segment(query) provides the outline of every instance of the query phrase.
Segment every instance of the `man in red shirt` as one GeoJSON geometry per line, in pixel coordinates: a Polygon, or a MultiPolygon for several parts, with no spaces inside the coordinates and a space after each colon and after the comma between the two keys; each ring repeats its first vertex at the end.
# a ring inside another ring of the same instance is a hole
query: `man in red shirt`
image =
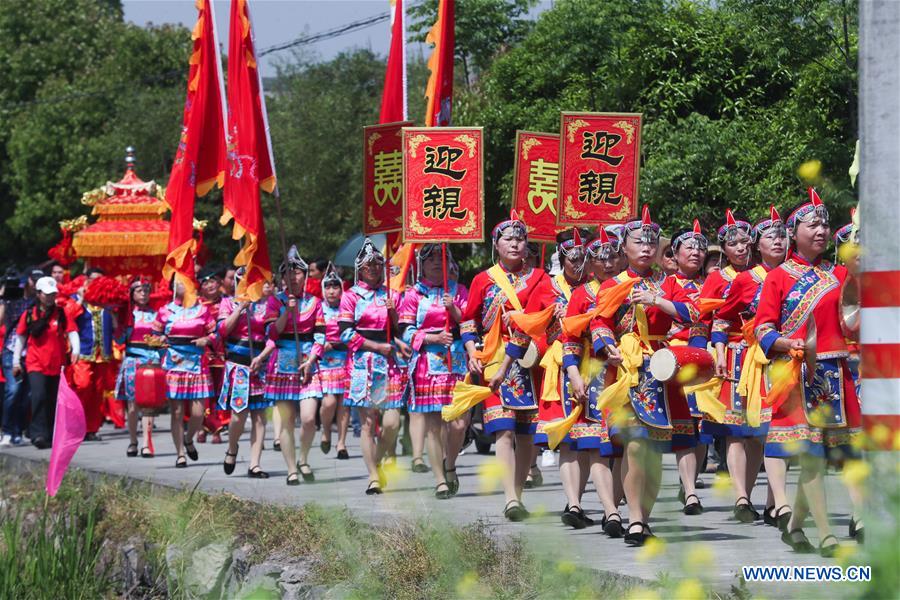
{"type": "Polygon", "coordinates": [[[42,277],[36,282],[37,304],[23,313],[18,322],[14,352],[13,372],[17,378],[22,371],[22,352],[26,351],[24,369],[27,374],[31,390],[32,408],[31,440],[38,449],[50,448],[52,439],[60,374],[66,360],[67,342],[71,347],[71,363],[78,362],[80,344],[76,323],[65,315],[65,311],[56,305],[57,285],[53,277],[42,277]]]}

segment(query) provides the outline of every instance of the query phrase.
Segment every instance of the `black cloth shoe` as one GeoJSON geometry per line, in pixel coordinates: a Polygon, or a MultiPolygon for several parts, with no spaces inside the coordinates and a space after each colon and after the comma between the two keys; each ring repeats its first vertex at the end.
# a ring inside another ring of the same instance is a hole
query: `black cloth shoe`
{"type": "Polygon", "coordinates": [[[781,538],[783,542],[791,547],[796,553],[805,554],[811,554],[816,552],[816,550],[809,541],[802,530],[803,529],[798,528],[788,532],[786,531],[782,533],[781,538]]]}
{"type": "Polygon", "coordinates": [[[193,461],[197,461],[199,457],[197,450],[193,442],[188,440],[186,436],[184,439],[184,447],[188,457],[193,461]]]}
{"type": "Polygon", "coordinates": [[[528,511],[526,510],[521,502],[517,500],[512,500],[506,504],[504,511],[504,515],[509,521],[518,522],[525,520],[529,515],[528,511]]]}
{"type": "Polygon", "coordinates": [[[604,515],[602,522],[602,527],[605,534],[611,538],[620,538],[623,534],[621,516],[617,512],[609,515],[608,517],[604,515]]]}
{"type": "Polygon", "coordinates": [[[234,472],[236,465],[237,452],[233,453],[226,451],[225,455],[226,458],[223,462],[223,469],[226,475],[230,475],[234,472]],[[228,463],[227,459],[229,457],[235,458],[235,462],[228,463]]]}
{"type": "Polygon", "coordinates": [[[630,546],[643,546],[647,538],[649,537],[646,532],[646,527],[645,523],[638,521],[629,524],[626,534],[624,536],[624,542],[630,546]],[[635,528],[640,525],[640,531],[631,531],[635,528]]]}
{"type": "Polygon", "coordinates": [[[269,474],[262,470],[258,465],[248,470],[247,476],[250,478],[259,479],[269,479],[269,474]]]}
{"type": "Polygon", "coordinates": [[[749,497],[743,496],[738,499],[733,510],[733,515],[736,520],[742,523],[752,523],[757,519],[757,514],[750,503],[749,497]],[[748,502],[742,503],[741,501],[745,500],[748,502]]]}
{"type": "Polygon", "coordinates": [[[347,450],[345,449],[341,449],[337,451],[337,453],[336,458],[340,460],[348,460],[349,458],[349,454],[347,450]]]}
{"type": "Polygon", "coordinates": [[[698,496],[695,494],[691,494],[686,496],[683,511],[684,515],[694,516],[699,515],[703,513],[703,508],[698,496]],[[687,503],[687,501],[692,498],[696,499],[696,502],[687,503]]]}
{"type": "Polygon", "coordinates": [[[561,519],[564,524],[575,529],[584,529],[586,525],[583,519],[584,512],[580,507],[568,508],[561,514],[561,519]]]}

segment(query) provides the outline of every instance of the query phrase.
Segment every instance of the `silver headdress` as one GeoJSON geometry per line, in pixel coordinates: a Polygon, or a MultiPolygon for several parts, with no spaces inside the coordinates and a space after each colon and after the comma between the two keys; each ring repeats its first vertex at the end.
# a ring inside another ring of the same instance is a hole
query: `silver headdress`
{"type": "Polygon", "coordinates": [[[375,245],[370,238],[366,237],[355,259],[354,264],[355,274],[354,272],[355,281],[358,281],[358,273],[360,268],[365,265],[371,263],[375,263],[383,267],[385,261],[385,257],[375,245]]]}
{"type": "Polygon", "coordinates": [[[296,245],[292,245],[288,251],[286,259],[279,267],[279,274],[283,276],[290,270],[300,270],[304,272],[308,272],[308,265],[301,256],[296,245]]]}
{"type": "Polygon", "coordinates": [[[321,283],[323,291],[325,287],[336,285],[342,288],[343,282],[334,265],[330,261],[326,267],[321,283]]]}

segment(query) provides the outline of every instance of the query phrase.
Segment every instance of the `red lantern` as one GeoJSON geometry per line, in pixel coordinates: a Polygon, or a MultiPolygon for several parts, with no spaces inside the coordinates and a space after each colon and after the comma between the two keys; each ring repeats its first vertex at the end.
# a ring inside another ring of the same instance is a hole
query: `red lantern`
{"type": "Polygon", "coordinates": [[[158,411],[165,407],[167,401],[166,390],[166,374],[164,369],[157,365],[145,365],[137,368],[135,378],[135,401],[137,405],[143,409],[158,411]]]}

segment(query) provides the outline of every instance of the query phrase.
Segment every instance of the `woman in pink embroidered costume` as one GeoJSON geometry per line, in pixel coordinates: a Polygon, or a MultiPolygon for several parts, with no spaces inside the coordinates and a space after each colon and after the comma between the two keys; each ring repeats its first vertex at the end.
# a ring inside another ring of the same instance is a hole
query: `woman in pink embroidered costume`
{"type": "MultiPolygon", "coordinates": [[[[136,278],[130,285],[129,321],[124,326],[117,337],[117,343],[125,345],[125,354],[117,377],[115,389],[116,398],[127,403],[127,420],[130,442],[127,452],[128,457],[137,456],[137,432],[138,408],[135,404],[135,380],[137,369],[141,366],[160,363],[160,349],[149,345],[145,337],[152,335],[152,324],[156,317],[156,311],[152,309],[149,303],[151,286],[149,281],[141,278],[136,278]]],[[[144,414],[142,419],[143,445],[139,454],[145,458],[151,458],[155,455],[151,437],[154,419],[153,415],[144,414]]]]}
{"type": "MultiPolygon", "coordinates": [[[[223,463],[223,471],[229,475],[235,470],[238,452],[238,442],[244,430],[249,412],[251,423],[250,443],[251,447],[249,465],[247,474],[249,478],[267,479],[270,475],[261,469],[260,464],[266,425],[265,409],[272,406],[273,402],[265,398],[265,366],[274,347],[267,344],[267,328],[277,316],[269,302],[274,290],[270,281],[262,284],[262,295],[259,301],[239,300],[232,297],[224,297],[219,304],[218,325],[219,335],[225,342],[226,360],[222,391],[218,399],[218,407],[223,410],[230,409],[231,415],[228,431],[228,446],[223,463]]],[[[236,289],[241,290],[241,281],[247,272],[244,266],[235,271],[236,289]]]]}
{"type": "MultiPolygon", "coordinates": [[[[213,384],[213,395],[208,401],[205,411],[202,430],[198,433],[198,442],[205,443],[208,434],[211,434],[211,443],[216,444],[222,443],[221,434],[227,430],[231,419],[230,411],[219,408],[218,399],[221,394],[225,375],[225,348],[221,337],[216,335],[216,341],[207,348],[211,376],[213,384]]],[[[212,265],[204,268],[198,275],[199,291],[199,301],[207,305],[212,315],[217,318],[219,314],[219,307],[225,296],[223,285],[224,267],[212,265]]]]}
{"type": "Polygon", "coordinates": [[[628,261],[627,270],[601,284],[600,292],[636,279],[631,293],[611,316],[599,315],[591,326],[596,336],[594,343],[595,352],[604,351],[609,365],[619,367],[616,381],[605,388],[597,400],[599,408],[610,410],[610,435],[624,447],[622,472],[624,488],[629,509],[629,525],[624,540],[628,545],[642,545],[652,534],[648,522],[659,491],[661,475],[661,453],[682,448],[692,448],[695,443],[693,427],[674,432],[673,424],[681,419],[690,419],[690,412],[680,384],[673,380],[663,384],[652,377],[649,370],[650,354],[666,346],[666,337],[674,321],[689,324],[700,318],[697,309],[674,278],[652,270],[658,248],[659,226],[651,221],[648,207],[644,206],[641,220],[630,222],[625,226],[623,248],[628,261]]]}
{"type": "MultiPolygon", "coordinates": [[[[725,406],[725,423],[717,423],[707,419],[702,424],[703,431],[726,438],[726,456],[731,481],[736,497],[734,516],[740,522],[751,523],[759,518],[751,498],[763,458],[763,447],[772,411],[762,404],[765,387],[760,378],[752,383],[753,391],[749,394],[738,385],[743,376],[751,354],[748,339],[752,337],[752,323],[756,312],[763,283],[770,272],[783,262],[787,249],[787,236],[784,224],[773,205],[768,218],[756,224],[751,231],[751,238],[760,259],[759,264],[737,274],[728,289],[724,304],[715,311],[715,332],[713,339],[715,350],[717,375],[724,379],[719,399],[725,406]]],[[[784,462],[776,459],[766,461],[771,496],[774,490],[778,490],[766,505],[765,516],[766,523],[771,524],[778,520],[785,524],[790,516],[790,507],[786,504],[784,462]],[[773,505],[778,500],[778,509],[773,505]]]]}
{"type": "Polygon", "coordinates": [[[274,403],[279,413],[281,425],[280,446],[288,470],[287,485],[299,485],[301,476],[305,482],[314,482],[314,474],[308,463],[308,453],[315,436],[318,399],[322,393],[317,364],[322,355],[325,341],[325,324],[321,301],[316,297],[305,293],[305,288],[308,266],[293,245],[279,270],[285,286],[283,291],[269,298],[269,310],[278,318],[269,328],[269,346],[276,347],[266,372],[265,400],[274,403]],[[299,405],[301,423],[300,440],[300,460],[297,461],[294,438],[294,424],[299,405]]]}
{"type": "Polygon", "coordinates": [[[385,286],[385,260],[383,255],[367,237],[355,260],[356,284],[342,296],[339,320],[342,339],[350,351],[350,388],[344,399],[345,407],[359,407],[362,422],[361,449],[368,472],[369,483],[365,493],[369,495],[381,494],[387,482],[379,463],[395,445],[400,423],[400,409],[405,402],[402,369],[397,360],[410,356],[410,347],[399,338],[397,304],[400,295],[385,286]],[[375,442],[375,427],[381,411],[381,432],[377,446],[375,442]]]}
{"type": "Polygon", "coordinates": [[[341,340],[338,319],[340,311],[340,303],[343,291],[343,281],[330,262],[321,281],[323,299],[322,306],[325,323],[325,337],[324,352],[319,364],[319,376],[322,388],[323,398],[320,413],[322,428],[320,447],[323,453],[328,454],[331,448],[332,425],[336,417],[338,430],[337,451],[337,460],[348,460],[349,456],[346,446],[346,439],[351,411],[343,406],[343,396],[345,392],[348,378],[347,369],[347,346],[341,340]]]}
{"type": "MultiPolygon", "coordinates": [[[[678,499],[683,505],[683,513],[689,515],[697,515],[702,513],[702,506],[697,498],[695,488],[698,475],[707,451],[707,446],[714,441],[711,435],[700,432],[700,421],[703,415],[699,407],[694,393],[685,392],[690,414],[672,425],[685,431],[692,428],[697,442],[695,448],[683,448],[675,451],[680,480],[678,499]],[[692,495],[697,501],[687,502],[692,495]]],[[[670,249],[675,260],[676,270],[670,275],[685,291],[689,299],[694,303],[698,300],[704,281],[702,270],[707,255],[708,241],[701,229],[699,222],[695,218],[692,229],[680,229],[673,234],[670,249]]],[[[708,327],[702,322],[688,324],[675,322],[667,336],[670,345],[688,345],[704,349],[707,347],[708,327]]]]}
{"type": "MultiPolygon", "coordinates": [[[[458,491],[459,487],[459,481],[456,471],[456,463],[466,438],[471,422],[471,411],[468,411],[465,415],[445,425],[446,440],[443,465],[445,477],[454,496],[458,491]]],[[[459,282],[459,267],[456,261],[448,253],[448,281],[456,285],[457,290],[454,299],[454,303],[464,314],[468,303],[469,291],[467,286],[459,282]]],[[[462,314],[458,323],[462,323],[462,314]]]]}
{"type": "Polygon", "coordinates": [[[493,247],[500,259],[491,269],[478,273],[473,279],[461,329],[462,337],[468,357],[468,370],[474,382],[484,382],[494,393],[484,401],[484,427],[486,432],[495,434],[497,459],[505,466],[503,485],[506,503],[503,514],[510,520],[521,521],[530,515],[520,500],[529,471],[534,450],[532,436],[536,427],[537,397],[530,370],[520,366],[516,359],[523,358],[530,342],[529,337],[511,326],[508,312],[523,310],[531,294],[547,277],[545,271],[525,265],[527,237],[526,224],[513,212],[510,219],[497,224],[492,233],[493,247]],[[486,346],[480,352],[476,346],[483,341],[486,346]]]}
{"type": "Polygon", "coordinates": [[[206,400],[214,393],[206,348],[216,341],[216,321],[208,306],[198,300],[191,308],[184,306],[185,289],[183,284],[174,282],[175,300],[160,308],[152,325],[152,334],[164,337],[167,345],[162,364],[166,371],[167,393],[170,403],[173,439],[177,454],[176,467],[184,468],[188,465],[184,453],[194,461],[199,460],[193,437],[201,430],[206,400]],[[186,403],[189,405],[190,413],[187,432],[184,431],[183,417],[186,403]]]}
{"type": "Polygon", "coordinates": [[[785,262],[770,272],[763,285],[755,320],[755,336],[770,362],[768,375],[771,383],[767,400],[773,411],[765,448],[765,456],[786,460],[799,454],[801,467],[798,490],[791,517],[781,539],[797,552],[807,553],[816,551],[800,528],[810,512],[820,535],[819,552],[824,556],[833,556],[839,544],[831,532],[826,503],[824,480],[826,458],[852,451],[851,446],[861,433],[860,407],[847,362],[848,352],[840,322],[841,287],[848,276],[847,269],[821,259],[829,243],[828,213],[814,189],[810,188],[808,201],[791,210],[786,222],[791,248],[785,262]]]}
{"type": "MultiPolygon", "coordinates": [[[[399,313],[399,321],[404,341],[410,345],[413,351],[409,366],[411,385],[408,406],[412,431],[425,428],[429,458],[436,483],[435,496],[439,499],[448,499],[455,493],[446,480],[443,467],[443,452],[441,408],[452,401],[452,391],[455,384],[463,379],[466,371],[466,360],[458,326],[465,303],[455,282],[448,281],[447,290],[443,286],[443,257],[441,244],[425,244],[417,255],[419,280],[415,286],[405,294],[399,313]]],[[[459,436],[448,437],[447,455],[457,455],[461,447],[459,436]]],[[[448,261],[452,259],[446,249],[448,261]]]]}

